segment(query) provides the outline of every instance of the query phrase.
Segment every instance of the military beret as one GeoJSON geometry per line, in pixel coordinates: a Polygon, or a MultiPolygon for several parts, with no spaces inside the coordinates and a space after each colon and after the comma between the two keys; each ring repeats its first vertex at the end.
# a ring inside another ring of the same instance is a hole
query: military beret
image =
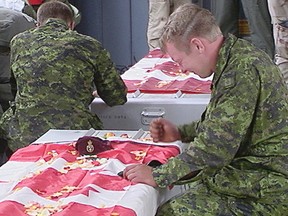
{"type": "Polygon", "coordinates": [[[95,155],[101,152],[113,149],[109,140],[103,140],[97,137],[89,136],[83,136],[78,139],[75,146],[80,155],[95,155]]]}

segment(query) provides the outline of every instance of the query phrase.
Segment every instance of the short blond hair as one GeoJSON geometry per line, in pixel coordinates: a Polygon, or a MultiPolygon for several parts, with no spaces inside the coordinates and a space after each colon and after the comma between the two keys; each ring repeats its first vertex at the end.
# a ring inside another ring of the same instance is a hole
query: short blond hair
{"type": "Polygon", "coordinates": [[[72,10],[66,4],[56,0],[51,0],[53,1],[46,2],[42,4],[39,8],[37,12],[37,22],[41,25],[45,23],[49,18],[55,18],[64,20],[67,24],[73,22],[74,20],[74,16],[72,10]]]}
{"type": "Polygon", "coordinates": [[[219,27],[216,22],[215,18],[209,10],[202,8],[197,5],[188,3],[181,6],[174,12],[170,16],[165,26],[164,26],[162,34],[160,38],[160,47],[165,53],[166,49],[165,45],[167,42],[171,42],[181,50],[188,50],[190,40],[194,37],[201,37],[206,39],[212,42],[216,40],[217,36],[222,35],[222,33],[219,27]]]}

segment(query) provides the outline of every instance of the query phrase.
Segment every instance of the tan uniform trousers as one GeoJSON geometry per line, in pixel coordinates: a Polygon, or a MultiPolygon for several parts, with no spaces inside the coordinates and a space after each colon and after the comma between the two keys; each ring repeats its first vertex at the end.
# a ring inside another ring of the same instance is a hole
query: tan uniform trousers
{"type": "Polygon", "coordinates": [[[149,0],[149,18],[147,32],[147,37],[149,49],[152,50],[158,47],[159,47],[159,39],[161,35],[162,30],[169,17],[169,16],[176,8],[185,3],[191,3],[191,0],[149,0]]]}
{"type": "Polygon", "coordinates": [[[288,85],[288,0],[268,0],[268,5],[271,16],[273,27],[274,36],[275,50],[275,62],[279,67],[284,77],[284,79],[287,85],[288,85]]]}

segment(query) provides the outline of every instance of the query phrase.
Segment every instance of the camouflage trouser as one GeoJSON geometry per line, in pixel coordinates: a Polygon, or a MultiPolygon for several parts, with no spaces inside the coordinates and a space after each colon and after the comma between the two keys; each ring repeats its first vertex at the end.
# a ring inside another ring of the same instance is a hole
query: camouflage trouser
{"type": "Polygon", "coordinates": [[[193,1],[189,0],[149,0],[149,19],[147,31],[147,36],[149,48],[151,50],[155,48],[159,47],[159,42],[158,42],[163,28],[169,17],[169,16],[176,8],[185,3],[190,3],[193,1]]]}
{"type": "Polygon", "coordinates": [[[195,181],[185,193],[179,196],[174,198],[167,202],[158,209],[157,216],[175,216],[179,215],[184,216],[247,216],[284,216],[287,212],[287,206],[280,205],[273,205],[261,204],[255,201],[246,199],[239,199],[234,197],[222,195],[216,193],[208,189],[204,184],[195,181]]]}
{"type": "Polygon", "coordinates": [[[288,0],[268,0],[268,5],[272,20],[274,34],[275,48],[275,62],[279,67],[284,77],[284,79],[288,86],[288,0]]]}

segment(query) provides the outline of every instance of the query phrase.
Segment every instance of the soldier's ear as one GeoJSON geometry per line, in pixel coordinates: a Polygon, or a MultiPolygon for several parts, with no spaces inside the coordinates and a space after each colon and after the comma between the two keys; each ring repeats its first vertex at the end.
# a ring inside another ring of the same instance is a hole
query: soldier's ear
{"type": "Polygon", "coordinates": [[[203,42],[200,38],[195,37],[191,39],[190,43],[200,54],[203,53],[203,52],[205,48],[205,46],[203,42]]]}

